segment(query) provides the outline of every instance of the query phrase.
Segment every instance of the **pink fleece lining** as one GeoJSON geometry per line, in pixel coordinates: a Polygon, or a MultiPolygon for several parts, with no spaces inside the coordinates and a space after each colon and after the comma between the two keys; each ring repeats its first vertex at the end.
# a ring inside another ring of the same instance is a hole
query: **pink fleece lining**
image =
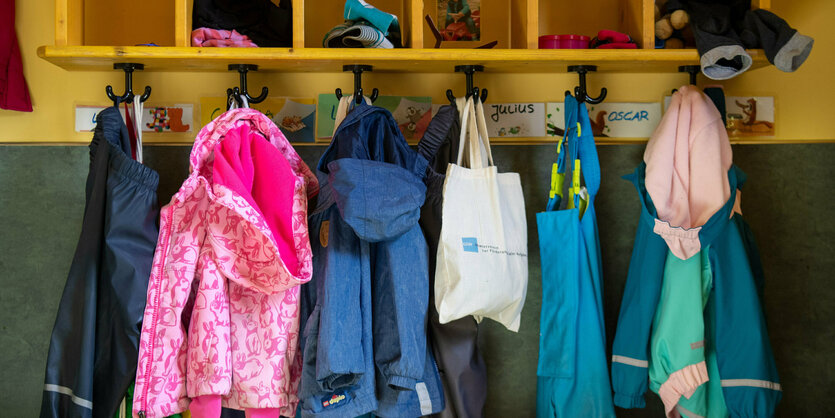
{"type": "Polygon", "coordinates": [[[709,380],[706,363],[703,361],[698,363],[687,366],[671,374],[667,380],[661,386],[658,392],[664,404],[666,413],[668,418],[673,418],[679,415],[675,408],[681,396],[689,399],[698,387],[705,383],[709,380]]]}
{"type": "Polygon", "coordinates": [[[214,150],[213,175],[215,184],[223,185],[244,198],[257,210],[262,214],[275,238],[280,257],[291,274],[298,275],[299,264],[294,243],[292,220],[292,207],[296,178],[290,165],[281,153],[261,135],[254,131],[246,124],[228,131],[223,141],[216,145],[214,150]]]}
{"type": "Polygon", "coordinates": [[[220,395],[201,395],[193,399],[189,406],[189,410],[193,418],[219,418],[221,413],[222,404],[220,395]]]}
{"type": "MultiPolygon", "coordinates": [[[[728,173],[732,163],[732,152],[725,127],[720,114],[711,100],[695,87],[685,86],[673,94],[670,106],[648,142],[644,156],[646,164],[646,188],[657,210],[657,217],[675,227],[690,229],[704,225],[725,203],[730,196],[728,173]]],[[[687,247],[684,243],[670,247],[679,258],[686,259],[685,254],[677,254],[675,248],[687,247]]]]}

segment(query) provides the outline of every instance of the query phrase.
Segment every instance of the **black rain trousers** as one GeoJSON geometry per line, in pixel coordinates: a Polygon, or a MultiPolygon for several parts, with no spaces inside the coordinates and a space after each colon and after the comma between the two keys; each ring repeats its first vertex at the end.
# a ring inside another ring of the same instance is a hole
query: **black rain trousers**
{"type": "Polygon", "coordinates": [[[135,379],[138,354],[138,344],[152,262],[157,239],[159,210],[157,196],[158,174],[153,170],[131,159],[127,129],[117,108],[111,107],[100,112],[90,150],[91,163],[86,186],[86,203],[81,233],[59,307],[50,343],[40,417],[93,417],[112,418],[129,386],[135,379]]]}

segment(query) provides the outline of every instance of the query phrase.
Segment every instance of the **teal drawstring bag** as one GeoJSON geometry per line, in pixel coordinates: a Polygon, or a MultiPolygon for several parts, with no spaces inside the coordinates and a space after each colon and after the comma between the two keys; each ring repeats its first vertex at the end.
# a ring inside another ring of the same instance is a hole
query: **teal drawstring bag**
{"type": "Polygon", "coordinates": [[[551,185],[546,211],[536,214],[539,240],[542,274],[542,306],[540,324],[540,347],[537,371],[537,418],[570,417],[615,417],[605,351],[605,330],[602,309],[601,262],[594,201],[600,185],[600,169],[587,109],[572,96],[568,94],[565,99],[565,135],[557,144],[557,162],[552,166],[551,185]]]}

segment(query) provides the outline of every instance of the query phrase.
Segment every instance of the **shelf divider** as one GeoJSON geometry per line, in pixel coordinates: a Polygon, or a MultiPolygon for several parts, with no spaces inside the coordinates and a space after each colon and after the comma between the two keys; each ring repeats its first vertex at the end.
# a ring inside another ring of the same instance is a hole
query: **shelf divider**
{"type": "Polygon", "coordinates": [[[641,8],[640,31],[639,48],[648,49],[655,49],[655,27],[654,16],[655,0],[642,0],[641,8]]]}
{"type": "Polygon", "coordinates": [[[175,34],[175,46],[180,47],[191,47],[192,8],[192,0],[175,0],[174,4],[175,34]]]}
{"type": "Polygon", "coordinates": [[[83,9],[83,0],[55,0],[55,45],[59,46],[76,45],[81,45],[83,37],[83,20],[84,16],[83,9]]]}
{"type": "Polygon", "coordinates": [[[302,49],[305,45],[305,33],[304,26],[305,22],[304,9],[304,0],[292,0],[292,16],[293,38],[293,49],[302,49]]]}
{"type": "MultiPolygon", "coordinates": [[[[526,48],[535,50],[538,49],[539,25],[539,0],[527,0],[525,30],[527,43],[526,48]]],[[[551,0],[543,0],[547,2],[551,0]]]]}
{"type": "Polygon", "coordinates": [[[423,0],[410,0],[408,11],[408,19],[410,26],[410,48],[417,49],[423,48],[424,44],[424,40],[423,36],[424,32],[424,16],[423,12],[424,6],[423,0]]]}

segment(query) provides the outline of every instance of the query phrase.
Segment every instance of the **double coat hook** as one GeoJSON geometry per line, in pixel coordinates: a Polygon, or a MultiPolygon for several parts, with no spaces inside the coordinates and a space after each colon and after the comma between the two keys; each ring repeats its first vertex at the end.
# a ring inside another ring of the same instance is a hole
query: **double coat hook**
{"type": "MultiPolygon", "coordinates": [[[[470,96],[479,97],[482,103],[486,102],[488,94],[487,89],[481,89],[480,92],[478,87],[474,87],[473,76],[475,72],[484,72],[484,66],[480,65],[460,65],[455,67],[455,72],[464,72],[466,76],[466,86],[465,97],[469,98],[470,96]]],[[[446,95],[451,104],[455,104],[455,97],[451,89],[447,89],[446,95]]]]}
{"type": "MultiPolygon", "coordinates": [[[[678,72],[685,72],[689,73],[689,84],[694,86],[697,85],[697,76],[701,71],[700,65],[684,65],[678,67],[678,72]]],[[[672,93],[674,93],[678,90],[673,88],[672,93]]]]}
{"type": "MultiPolygon", "coordinates": [[[[117,106],[121,103],[133,103],[135,96],[132,89],[132,74],[134,70],[144,70],[144,64],[132,63],[117,63],[112,65],[114,69],[120,69],[124,71],[125,75],[125,93],[120,96],[115,95],[113,92],[113,88],[109,85],[106,86],[106,93],[109,99],[114,102],[114,106],[117,106]]],[[[143,93],[139,98],[140,103],[145,102],[149,97],[151,93],[151,87],[146,86],[143,93]]]]}
{"type": "Polygon", "coordinates": [[[246,64],[231,64],[227,66],[229,71],[236,71],[239,73],[240,81],[240,86],[228,89],[227,90],[227,97],[234,96],[236,100],[239,104],[243,104],[243,100],[245,97],[247,103],[259,103],[265,100],[268,93],[268,89],[266,86],[262,88],[261,94],[256,97],[250,96],[247,87],[247,71],[258,71],[258,65],[246,64]]]}
{"type": "MultiPolygon", "coordinates": [[[[574,65],[568,67],[568,72],[577,72],[579,76],[579,86],[574,87],[574,96],[578,102],[582,103],[585,102],[592,104],[599,104],[604,100],[607,94],[607,90],[605,87],[601,89],[601,92],[599,96],[595,98],[590,97],[587,92],[586,85],[586,74],[589,72],[593,72],[597,70],[597,66],[593,65],[574,65]]],[[[566,96],[572,93],[569,91],[565,91],[566,96]]]]}
{"type": "MultiPolygon", "coordinates": [[[[367,71],[369,72],[373,70],[373,67],[369,65],[343,65],[343,72],[352,72],[354,76],[354,93],[353,93],[356,104],[360,104],[363,100],[363,92],[361,76],[363,72],[367,71]]],[[[373,103],[377,99],[379,92],[378,88],[373,88],[370,100],[373,103]]],[[[343,96],[341,88],[336,88],[335,93],[337,100],[340,100],[343,96]]]]}
{"type": "Polygon", "coordinates": [[[701,65],[684,65],[678,67],[678,72],[685,72],[689,73],[689,85],[697,85],[697,76],[701,71],[701,65]]]}

